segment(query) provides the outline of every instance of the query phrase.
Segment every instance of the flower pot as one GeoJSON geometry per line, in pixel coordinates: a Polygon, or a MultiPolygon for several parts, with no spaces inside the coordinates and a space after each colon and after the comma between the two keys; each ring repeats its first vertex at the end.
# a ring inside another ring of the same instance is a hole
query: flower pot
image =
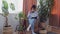
{"type": "Polygon", "coordinates": [[[31,31],[26,31],[26,34],[32,34],[31,31]]]}
{"type": "Polygon", "coordinates": [[[3,34],[13,34],[12,27],[10,26],[8,27],[3,27],[3,34]]]}
{"type": "Polygon", "coordinates": [[[23,34],[23,31],[20,31],[20,34],[23,34]]]}
{"type": "Polygon", "coordinates": [[[47,25],[46,29],[49,33],[50,32],[52,31],[52,27],[48,25],[47,25]]]}
{"type": "Polygon", "coordinates": [[[22,31],[16,31],[16,34],[24,34],[26,32],[22,31]]]}
{"type": "Polygon", "coordinates": [[[47,34],[47,30],[40,30],[39,33],[43,34],[47,34]]]}
{"type": "Polygon", "coordinates": [[[34,25],[34,32],[38,32],[39,31],[38,22],[36,21],[34,25]]]}

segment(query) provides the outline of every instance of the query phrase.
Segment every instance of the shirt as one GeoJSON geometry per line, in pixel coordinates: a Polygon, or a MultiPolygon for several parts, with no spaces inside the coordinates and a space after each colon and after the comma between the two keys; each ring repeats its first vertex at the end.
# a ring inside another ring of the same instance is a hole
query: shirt
{"type": "Polygon", "coordinates": [[[30,18],[34,17],[38,17],[38,12],[36,11],[32,12],[34,13],[28,12],[28,13],[27,17],[30,18]]]}

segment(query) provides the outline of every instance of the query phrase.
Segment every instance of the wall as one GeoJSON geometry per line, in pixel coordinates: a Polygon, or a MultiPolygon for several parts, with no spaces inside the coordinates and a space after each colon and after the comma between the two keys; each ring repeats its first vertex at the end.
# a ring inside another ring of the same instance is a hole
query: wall
{"type": "MultiPolygon", "coordinates": [[[[51,12],[51,17],[49,19],[49,24],[53,26],[59,27],[60,25],[60,0],[54,0],[55,4],[54,2],[54,6],[51,12]]],[[[23,10],[26,15],[27,15],[28,11],[32,10],[31,9],[31,7],[32,5],[37,3],[37,0],[24,0],[23,3],[23,10]]]]}
{"type": "Polygon", "coordinates": [[[55,1],[54,6],[51,12],[52,16],[51,14],[50,21],[50,25],[59,27],[60,25],[60,0],[53,0],[55,1]]]}
{"type": "Polygon", "coordinates": [[[28,11],[32,10],[31,9],[31,6],[35,4],[36,5],[37,4],[37,0],[24,0],[23,3],[23,10],[26,15],[27,15],[28,11]]]}

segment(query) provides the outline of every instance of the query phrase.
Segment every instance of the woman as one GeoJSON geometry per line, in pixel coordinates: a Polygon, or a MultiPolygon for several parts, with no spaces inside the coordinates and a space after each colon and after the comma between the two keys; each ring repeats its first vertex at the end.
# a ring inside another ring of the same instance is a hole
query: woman
{"type": "Polygon", "coordinates": [[[31,7],[31,11],[27,13],[29,14],[27,16],[29,22],[29,26],[28,26],[27,30],[28,32],[31,26],[31,28],[32,34],[36,34],[34,32],[34,24],[37,19],[38,15],[38,12],[36,10],[36,5],[34,5],[31,7]]]}

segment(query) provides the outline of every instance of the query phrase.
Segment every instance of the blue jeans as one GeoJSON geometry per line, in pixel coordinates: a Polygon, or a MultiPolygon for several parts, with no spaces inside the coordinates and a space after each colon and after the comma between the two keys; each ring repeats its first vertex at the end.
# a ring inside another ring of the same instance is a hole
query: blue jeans
{"type": "Polygon", "coordinates": [[[34,24],[36,19],[29,19],[29,24],[31,24],[31,28],[32,34],[34,33],[34,24]]]}

